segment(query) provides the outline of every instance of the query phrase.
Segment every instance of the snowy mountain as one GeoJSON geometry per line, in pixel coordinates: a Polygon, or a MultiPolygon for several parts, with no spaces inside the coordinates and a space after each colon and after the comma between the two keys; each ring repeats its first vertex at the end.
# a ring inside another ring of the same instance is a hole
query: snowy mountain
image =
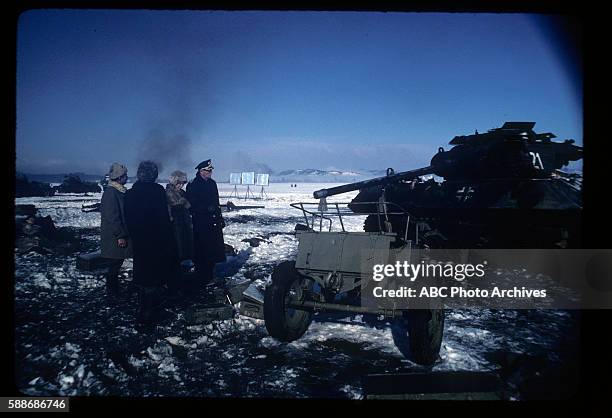
{"type": "Polygon", "coordinates": [[[271,174],[271,181],[279,183],[287,182],[316,183],[342,183],[355,182],[386,175],[384,170],[362,170],[358,171],[346,170],[332,170],[310,169],[290,169],[271,174]]]}

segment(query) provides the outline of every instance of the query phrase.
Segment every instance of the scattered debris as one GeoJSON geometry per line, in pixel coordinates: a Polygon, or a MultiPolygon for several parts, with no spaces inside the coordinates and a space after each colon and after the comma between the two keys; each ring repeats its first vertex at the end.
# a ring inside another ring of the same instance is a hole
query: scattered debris
{"type": "Polygon", "coordinates": [[[257,319],[264,319],[263,305],[256,303],[250,301],[244,300],[240,302],[240,308],[239,313],[241,315],[257,319]]]}
{"type": "Polygon", "coordinates": [[[254,205],[238,206],[233,203],[234,202],[228,201],[224,204],[221,204],[220,207],[222,212],[229,212],[246,209],[262,209],[266,207],[264,206],[258,205],[254,205]]]}
{"type": "Polygon", "coordinates": [[[240,314],[249,317],[260,319],[264,318],[263,314],[264,296],[260,289],[252,282],[243,293],[243,299],[240,303],[240,314]]]}
{"type": "Polygon", "coordinates": [[[197,346],[195,344],[191,347],[182,339],[179,337],[166,337],[165,340],[171,345],[173,355],[181,359],[187,359],[189,348],[194,348],[197,346]]]}
{"type": "Polygon", "coordinates": [[[252,247],[258,247],[262,241],[267,243],[271,242],[262,238],[256,237],[252,237],[254,238],[242,239],[241,242],[247,242],[252,247]]]}
{"type": "Polygon", "coordinates": [[[219,303],[214,303],[212,304],[200,305],[187,311],[184,316],[188,324],[200,324],[229,319],[234,317],[235,311],[231,305],[219,303]]]}
{"type": "Polygon", "coordinates": [[[80,238],[74,234],[72,228],[56,228],[51,216],[42,217],[38,217],[34,215],[28,215],[24,218],[15,216],[15,246],[17,253],[25,253],[33,251],[43,254],[53,253],[70,254],[76,251],[80,248],[80,238]]]}
{"type": "Polygon", "coordinates": [[[248,287],[243,293],[243,295],[246,300],[249,300],[263,305],[264,301],[264,295],[257,285],[255,283],[251,283],[248,287]]]}
{"type": "Polygon", "coordinates": [[[232,304],[237,303],[244,299],[243,293],[251,284],[250,280],[245,280],[241,282],[236,284],[235,284],[227,290],[227,295],[230,299],[232,304]]]}
{"type": "Polygon", "coordinates": [[[82,207],[82,212],[99,212],[100,210],[101,203],[94,203],[92,204],[83,204],[82,207]]]}

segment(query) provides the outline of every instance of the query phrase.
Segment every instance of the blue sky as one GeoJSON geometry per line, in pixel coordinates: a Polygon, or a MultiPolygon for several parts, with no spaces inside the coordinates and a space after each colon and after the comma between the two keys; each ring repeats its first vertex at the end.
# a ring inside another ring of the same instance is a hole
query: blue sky
{"type": "Polygon", "coordinates": [[[533,15],[513,14],[337,12],[245,12],[89,10],[37,10],[22,14],[18,25],[16,170],[32,173],[61,173],[69,171],[104,173],[113,161],[125,162],[133,175],[140,159],[158,159],[165,173],[180,168],[191,174],[196,163],[213,157],[219,175],[264,164],[275,170],[294,168],[346,169],[351,170],[394,168],[399,171],[427,165],[439,146],[445,146],[453,136],[492,129],[508,121],[535,121],[537,132],[554,132],[559,139],[572,138],[582,145],[582,91],[576,67],[563,56],[559,39],[551,38],[543,20],[533,15]]]}

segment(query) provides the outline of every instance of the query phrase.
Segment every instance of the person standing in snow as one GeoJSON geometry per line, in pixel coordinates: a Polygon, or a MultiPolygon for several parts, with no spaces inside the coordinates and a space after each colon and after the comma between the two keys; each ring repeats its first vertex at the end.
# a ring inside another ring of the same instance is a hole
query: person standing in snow
{"type": "Polygon", "coordinates": [[[189,210],[191,205],[185,197],[185,192],[182,188],[187,182],[187,175],[182,171],[178,170],[171,173],[169,177],[169,182],[166,186],[166,195],[169,213],[172,222],[178,250],[179,260],[191,260],[193,256],[193,232],[191,216],[189,210]]]}
{"type": "Polygon", "coordinates": [[[159,317],[164,297],[164,285],[175,282],[179,279],[180,270],[174,235],[168,211],[165,191],[163,187],[156,183],[158,172],[157,165],[151,161],[144,161],[139,164],[137,172],[137,180],[125,196],[125,212],[126,224],[133,242],[133,254],[134,282],[138,289],[139,310],[137,320],[142,323],[155,323],[159,317]]]}
{"type": "Polygon", "coordinates": [[[108,296],[115,297],[119,295],[119,281],[118,274],[125,258],[132,258],[132,247],[126,226],[124,211],[124,198],[127,190],[125,187],[128,178],[127,169],[124,165],[117,163],[113,163],[109,170],[109,181],[104,190],[101,200],[100,208],[101,218],[101,257],[113,260],[106,274],[106,290],[108,296]]]}
{"type": "Polygon", "coordinates": [[[197,173],[195,178],[187,185],[186,196],[191,205],[191,211],[193,224],[194,254],[193,260],[196,268],[196,273],[200,281],[200,285],[203,286],[212,281],[215,264],[226,260],[224,242],[222,229],[226,226],[222,216],[219,201],[218,189],[215,181],[211,178],[213,169],[212,161],[209,159],[202,162],[196,166],[197,173]]]}

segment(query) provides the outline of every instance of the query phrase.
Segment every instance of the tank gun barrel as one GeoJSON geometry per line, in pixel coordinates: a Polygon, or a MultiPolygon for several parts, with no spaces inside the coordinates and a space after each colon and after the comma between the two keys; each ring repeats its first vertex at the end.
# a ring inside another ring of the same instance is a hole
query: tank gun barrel
{"type": "Polygon", "coordinates": [[[420,176],[434,173],[434,166],[429,166],[421,168],[397,173],[364,181],[347,184],[330,188],[317,190],[313,194],[314,198],[319,199],[339,194],[362,189],[379,186],[384,186],[396,182],[404,180],[411,180],[420,176]]]}

